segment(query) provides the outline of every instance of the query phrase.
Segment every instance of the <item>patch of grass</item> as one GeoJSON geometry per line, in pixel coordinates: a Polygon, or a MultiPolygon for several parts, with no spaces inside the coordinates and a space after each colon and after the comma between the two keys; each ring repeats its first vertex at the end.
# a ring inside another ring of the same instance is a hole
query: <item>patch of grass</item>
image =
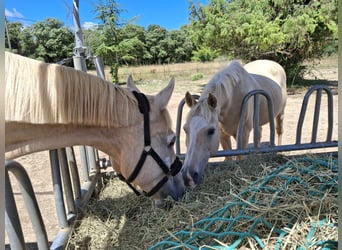
{"type": "Polygon", "coordinates": [[[192,81],[196,81],[203,78],[203,74],[202,73],[198,73],[194,75],[192,75],[191,79],[192,81]]]}

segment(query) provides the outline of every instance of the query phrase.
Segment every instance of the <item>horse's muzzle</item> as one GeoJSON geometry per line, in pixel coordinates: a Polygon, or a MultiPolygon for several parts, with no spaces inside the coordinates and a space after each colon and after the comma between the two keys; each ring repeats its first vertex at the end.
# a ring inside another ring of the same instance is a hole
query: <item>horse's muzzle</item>
{"type": "Polygon", "coordinates": [[[192,189],[196,188],[196,187],[200,182],[202,178],[202,176],[196,171],[186,171],[186,170],[182,172],[183,178],[185,185],[191,188],[192,189]]]}
{"type": "Polygon", "coordinates": [[[169,177],[169,179],[167,183],[160,189],[159,196],[160,194],[160,199],[156,200],[155,203],[156,207],[163,208],[165,199],[170,195],[172,199],[176,201],[178,200],[184,195],[185,191],[185,187],[182,176],[180,173],[173,177],[169,177]]]}

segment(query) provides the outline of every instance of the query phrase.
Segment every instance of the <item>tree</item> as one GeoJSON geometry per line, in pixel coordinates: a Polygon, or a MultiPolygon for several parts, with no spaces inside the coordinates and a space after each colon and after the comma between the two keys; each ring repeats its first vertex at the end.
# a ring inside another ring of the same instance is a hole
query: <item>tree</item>
{"type": "Polygon", "coordinates": [[[21,53],[20,40],[20,34],[23,28],[23,25],[19,22],[7,22],[6,20],[6,29],[7,29],[5,33],[5,48],[9,48],[15,53],[21,53]]]}
{"type": "Polygon", "coordinates": [[[118,52],[119,50],[118,45],[119,43],[117,35],[118,31],[118,27],[122,24],[119,23],[119,15],[122,10],[119,9],[116,1],[112,0],[105,0],[105,3],[101,0],[96,4],[95,8],[96,18],[100,20],[102,24],[99,28],[101,32],[101,36],[100,37],[101,43],[96,49],[96,53],[103,56],[105,62],[110,68],[110,73],[113,81],[118,83],[119,79],[118,75],[119,61],[119,57],[118,52]]]}
{"type": "Polygon", "coordinates": [[[169,32],[168,32],[166,40],[167,42],[166,46],[167,46],[168,61],[173,63],[190,61],[191,59],[192,54],[193,46],[192,42],[188,35],[188,31],[185,25],[179,30],[173,30],[169,32]]]}
{"type": "Polygon", "coordinates": [[[27,28],[26,28],[28,33],[23,34],[27,37],[30,33],[36,47],[32,56],[38,60],[42,60],[46,62],[57,62],[67,58],[71,58],[74,45],[74,35],[69,29],[65,27],[63,23],[57,19],[53,18],[48,18],[44,21],[38,22],[27,28]]]}
{"type": "Polygon", "coordinates": [[[101,45],[102,41],[101,37],[102,35],[102,31],[95,26],[94,27],[90,27],[92,28],[82,30],[84,39],[84,42],[86,46],[89,46],[92,52],[95,52],[97,47],[98,48],[101,45]]]}
{"type": "Polygon", "coordinates": [[[163,63],[165,58],[167,54],[161,42],[162,41],[166,39],[167,30],[164,28],[158,25],[149,25],[148,27],[145,35],[146,39],[146,46],[150,55],[151,59],[150,63],[155,64],[153,63],[157,63],[159,64],[163,63]]]}
{"type": "Polygon", "coordinates": [[[222,53],[248,61],[263,58],[267,58],[277,61],[285,67],[290,80],[304,72],[300,66],[306,60],[321,58],[327,46],[336,41],[337,37],[337,0],[237,0],[233,1],[217,0],[211,0],[208,5],[196,4],[190,1],[190,16],[192,31],[192,38],[196,47],[206,46],[214,50],[218,50],[222,53]]]}
{"type": "Polygon", "coordinates": [[[20,50],[19,54],[23,55],[24,56],[35,58],[34,55],[36,48],[36,44],[31,32],[29,28],[26,28],[22,30],[22,31],[19,35],[19,46],[20,50]]]}
{"type": "MultiPolygon", "coordinates": [[[[71,58],[74,45],[73,43],[74,37],[72,33],[68,28],[64,26],[62,22],[57,19],[51,18],[46,19],[46,20],[35,23],[31,26],[25,27],[19,22],[13,22],[7,23],[8,33],[12,51],[21,55],[48,62],[57,62],[67,58],[71,58]]],[[[9,48],[9,44],[6,42],[6,48],[9,48]]]]}
{"type": "Polygon", "coordinates": [[[143,27],[136,25],[132,24],[128,24],[118,30],[119,44],[118,43],[120,59],[121,63],[123,63],[127,65],[132,64],[134,65],[143,63],[144,55],[147,52],[145,44],[145,32],[143,27]]]}

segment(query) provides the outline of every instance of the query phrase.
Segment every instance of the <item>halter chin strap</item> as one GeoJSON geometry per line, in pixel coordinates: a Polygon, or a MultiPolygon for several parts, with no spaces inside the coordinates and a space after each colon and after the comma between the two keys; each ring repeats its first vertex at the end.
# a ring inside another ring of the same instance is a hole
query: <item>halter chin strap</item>
{"type": "Polygon", "coordinates": [[[139,108],[140,112],[144,115],[144,148],[141,155],[139,160],[135,168],[129,177],[126,179],[120,174],[118,174],[118,177],[129,185],[137,195],[142,194],[130,184],[135,180],[136,176],[137,177],[143,166],[147,157],[147,156],[151,156],[156,162],[163,171],[165,175],[149,192],[142,192],[147,196],[151,196],[155,194],[168,180],[169,176],[174,176],[179,173],[182,167],[182,163],[178,157],[176,157],[170,168],[170,170],[164,162],[151,146],[150,126],[149,113],[150,108],[149,103],[147,97],[143,93],[139,93],[135,91],[132,92],[138,101],[139,108]]]}

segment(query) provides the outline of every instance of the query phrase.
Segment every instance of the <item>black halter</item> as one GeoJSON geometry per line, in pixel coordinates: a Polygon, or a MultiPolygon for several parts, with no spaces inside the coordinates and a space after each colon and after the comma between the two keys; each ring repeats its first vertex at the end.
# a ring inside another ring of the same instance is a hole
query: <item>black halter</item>
{"type": "Polygon", "coordinates": [[[169,175],[174,176],[180,171],[182,167],[182,163],[177,156],[169,169],[168,167],[160,157],[151,146],[150,130],[149,111],[150,110],[149,103],[146,96],[142,93],[140,93],[133,91],[134,95],[138,101],[139,108],[140,112],[144,115],[144,148],[141,155],[139,160],[135,168],[129,177],[126,179],[120,174],[118,174],[118,177],[129,185],[137,195],[142,194],[131,185],[131,184],[138,175],[141,170],[146,159],[149,154],[158,164],[165,174],[164,178],[159,181],[155,187],[154,187],[148,192],[142,191],[147,196],[151,196],[155,194],[168,180],[169,175]]]}

